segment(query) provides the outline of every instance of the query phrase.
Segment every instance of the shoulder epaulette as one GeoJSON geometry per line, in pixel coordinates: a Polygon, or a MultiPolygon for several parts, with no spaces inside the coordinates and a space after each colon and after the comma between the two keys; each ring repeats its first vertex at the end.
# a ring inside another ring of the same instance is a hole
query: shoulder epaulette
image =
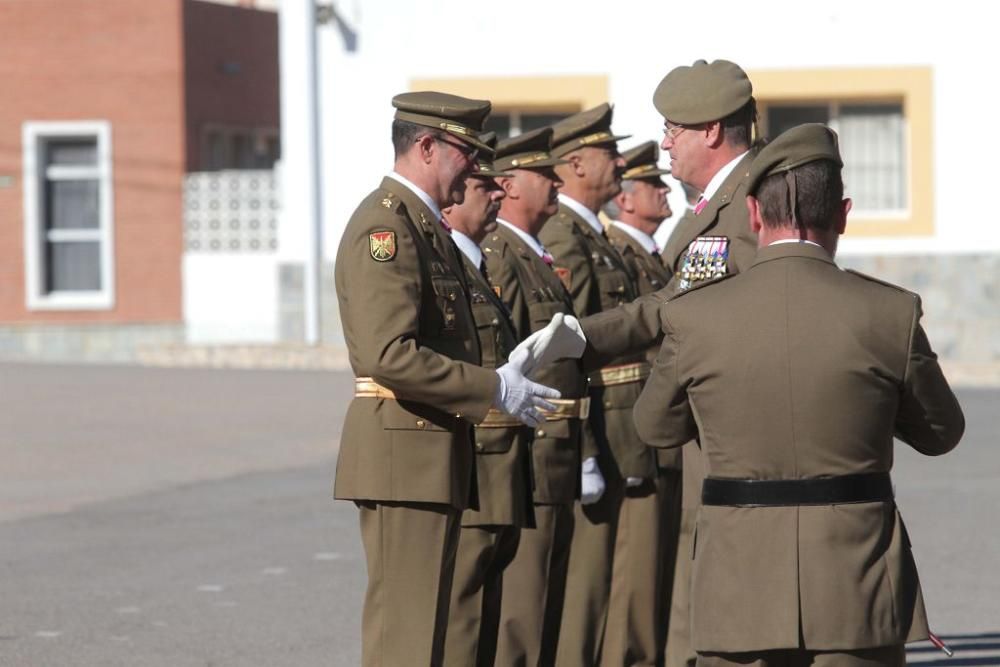
{"type": "Polygon", "coordinates": [[[907,294],[914,296],[919,296],[914,292],[900,286],[852,269],[843,269],[847,272],[857,276],[865,280],[886,286],[907,294]]]}

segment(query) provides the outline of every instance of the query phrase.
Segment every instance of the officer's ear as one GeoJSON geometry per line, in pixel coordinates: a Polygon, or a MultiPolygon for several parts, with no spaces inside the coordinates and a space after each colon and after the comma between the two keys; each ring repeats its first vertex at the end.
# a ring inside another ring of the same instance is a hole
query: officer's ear
{"type": "Polygon", "coordinates": [[[763,227],[763,222],[760,211],[760,206],[758,200],[753,196],[747,195],[746,200],[749,216],[749,224],[751,231],[754,235],[758,235],[763,227]]]}
{"type": "Polygon", "coordinates": [[[516,174],[508,177],[497,177],[495,181],[503,191],[508,199],[520,199],[520,190],[516,174]]]}
{"type": "Polygon", "coordinates": [[[620,210],[624,212],[633,213],[635,209],[634,200],[630,192],[622,189],[620,193],[613,198],[613,200],[620,210]]]}
{"type": "Polygon", "coordinates": [[[840,210],[836,221],[835,222],[835,228],[838,235],[844,234],[846,230],[847,220],[848,215],[852,207],[853,203],[850,198],[846,198],[842,201],[840,210]]]}

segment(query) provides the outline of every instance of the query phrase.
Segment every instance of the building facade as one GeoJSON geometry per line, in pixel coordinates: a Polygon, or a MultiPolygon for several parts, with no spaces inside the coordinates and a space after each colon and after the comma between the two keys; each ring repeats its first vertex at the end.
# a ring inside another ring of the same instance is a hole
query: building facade
{"type": "Polygon", "coordinates": [[[3,358],[130,359],[139,346],[184,340],[183,256],[184,250],[183,199],[185,175],[197,170],[270,166],[278,152],[277,14],[190,0],[85,0],[69,3],[56,0],[10,0],[0,4],[0,72],[5,88],[0,113],[0,332],[0,354],[3,358]]]}
{"type": "MultiPolygon", "coordinates": [[[[434,89],[493,100],[496,130],[517,132],[604,101],[615,104],[615,133],[633,135],[622,147],[662,137],[662,121],[651,103],[653,89],[668,70],[701,58],[734,60],[749,72],[760,105],[760,131],[769,136],[800,122],[822,121],[838,130],[843,144],[847,192],[856,202],[839,255],[843,263],[922,292],[928,329],[944,359],[971,365],[1000,362],[1000,236],[993,232],[995,212],[979,203],[979,193],[990,193],[988,161],[1000,142],[993,132],[965,132],[973,115],[997,107],[1000,89],[990,83],[990,63],[946,46],[944,35],[960,35],[965,43],[989,43],[993,9],[961,0],[947,12],[918,12],[904,2],[869,3],[851,0],[831,6],[777,0],[753,6],[726,0],[713,4],[710,18],[671,3],[580,1],[571,6],[514,0],[499,6],[441,0],[429,2],[343,0],[334,4],[339,21],[320,28],[324,174],[325,258],[332,258],[351,210],[391,166],[391,95],[406,90],[434,89]]],[[[302,232],[294,225],[299,163],[285,160],[282,243],[294,248],[302,232]]],[[[286,123],[282,133],[289,156],[295,153],[295,129],[286,123]]],[[[340,327],[332,310],[325,328],[332,343],[340,327]]],[[[670,198],[675,211],[684,211],[683,193],[676,186],[670,198]]],[[[285,107],[285,117],[299,115],[285,107]]]]}

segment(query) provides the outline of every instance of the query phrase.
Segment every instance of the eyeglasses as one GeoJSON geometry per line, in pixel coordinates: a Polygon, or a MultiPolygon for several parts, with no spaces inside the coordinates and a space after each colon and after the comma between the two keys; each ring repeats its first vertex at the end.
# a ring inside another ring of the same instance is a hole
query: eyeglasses
{"type": "Polygon", "coordinates": [[[679,134],[685,130],[688,129],[687,126],[679,125],[673,125],[669,126],[664,126],[664,134],[669,138],[671,142],[674,142],[679,134]]]}
{"type": "Polygon", "coordinates": [[[462,154],[467,159],[474,162],[478,156],[479,149],[468,144],[450,141],[440,137],[435,137],[436,141],[450,145],[462,154]]]}

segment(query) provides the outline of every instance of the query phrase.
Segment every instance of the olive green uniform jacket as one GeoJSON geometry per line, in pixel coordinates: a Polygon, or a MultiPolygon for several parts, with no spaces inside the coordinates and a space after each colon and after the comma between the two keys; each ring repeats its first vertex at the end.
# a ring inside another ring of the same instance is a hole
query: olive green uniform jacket
{"type": "MultiPolygon", "coordinates": [[[[521,527],[532,525],[531,485],[528,444],[531,431],[524,426],[490,427],[482,425],[474,427],[479,509],[466,509],[462,517],[462,526],[509,525],[521,527]]],[[[487,368],[496,368],[504,364],[518,341],[507,307],[499,299],[478,269],[462,253],[461,258],[466,272],[473,316],[477,328],[482,355],[482,365],[487,368]]]]}
{"type": "Polygon", "coordinates": [[[425,204],[413,193],[393,179],[385,178],[380,187],[362,201],[348,223],[337,254],[335,277],[341,317],[353,372],[360,377],[368,376],[395,393],[398,399],[354,398],[348,409],[343,429],[334,492],[336,498],[440,503],[464,510],[474,498],[474,462],[471,424],[482,421],[493,403],[499,381],[496,371],[480,367],[480,347],[467,292],[466,279],[453,242],[425,204]]]}
{"type": "MultiPolygon", "coordinates": [[[[659,311],[665,340],[635,412],[639,433],[654,446],[679,447],[697,436],[704,453],[708,477],[756,480],[797,479],[890,471],[895,436],[926,455],[944,454],[956,445],[964,429],[963,415],[920,325],[921,307],[918,295],[838,268],[824,248],[804,243],[787,243],[761,249],[753,266],[740,276],[711,283],[670,300],[659,311]],[[741,326],[715,326],[719,312],[741,326]]],[[[846,650],[899,644],[928,637],[925,611],[910,544],[895,504],[891,501],[832,505],[765,507],[702,506],[697,522],[692,587],[692,644],[697,651],[737,652],[800,647],[809,650],[846,650]]]]}
{"type": "MultiPolygon", "coordinates": [[[[612,245],[619,253],[636,280],[639,296],[655,293],[664,288],[670,280],[670,271],[664,266],[659,255],[653,256],[633,237],[612,224],[607,229],[608,238],[612,245]]],[[[655,453],[658,467],[668,469],[681,469],[681,450],[669,449],[657,449],[655,453]]],[[[651,363],[655,358],[659,347],[652,345],[647,352],[647,358],[651,363]]]]}
{"type": "MultiPolygon", "coordinates": [[[[633,279],[628,269],[605,235],[597,232],[586,221],[564,204],[560,203],[558,212],[546,222],[539,235],[541,241],[555,259],[554,269],[564,282],[572,298],[576,315],[581,319],[631,302],[637,295],[633,279]]],[[[608,387],[591,386],[590,428],[584,431],[583,456],[588,458],[604,451],[611,455],[621,477],[651,478],[655,476],[655,456],[649,447],[642,443],[635,431],[633,420],[628,415],[641,390],[640,381],[608,387]]],[[[647,345],[608,358],[601,366],[609,366],[643,362],[647,345]]],[[[610,471],[602,470],[606,477],[610,471]]]]}
{"type": "MultiPolygon", "coordinates": [[[[513,232],[499,224],[496,231],[488,235],[482,245],[491,284],[509,310],[518,339],[523,339],[547,325],[556,312],[574,316],[573,303],[565,288],[549,266],[513,232]]],[[[536,429],[531,446],[531,461],[533,473],[534,502],[541,504],[572,504],[579,495],[581,419],[546,421],[536,429]]],[[[533,374],[533,380],[559,390],[564,399],[586,397],[587,383],[580,360],[565,359],[541,368],[533,374]]]]}

